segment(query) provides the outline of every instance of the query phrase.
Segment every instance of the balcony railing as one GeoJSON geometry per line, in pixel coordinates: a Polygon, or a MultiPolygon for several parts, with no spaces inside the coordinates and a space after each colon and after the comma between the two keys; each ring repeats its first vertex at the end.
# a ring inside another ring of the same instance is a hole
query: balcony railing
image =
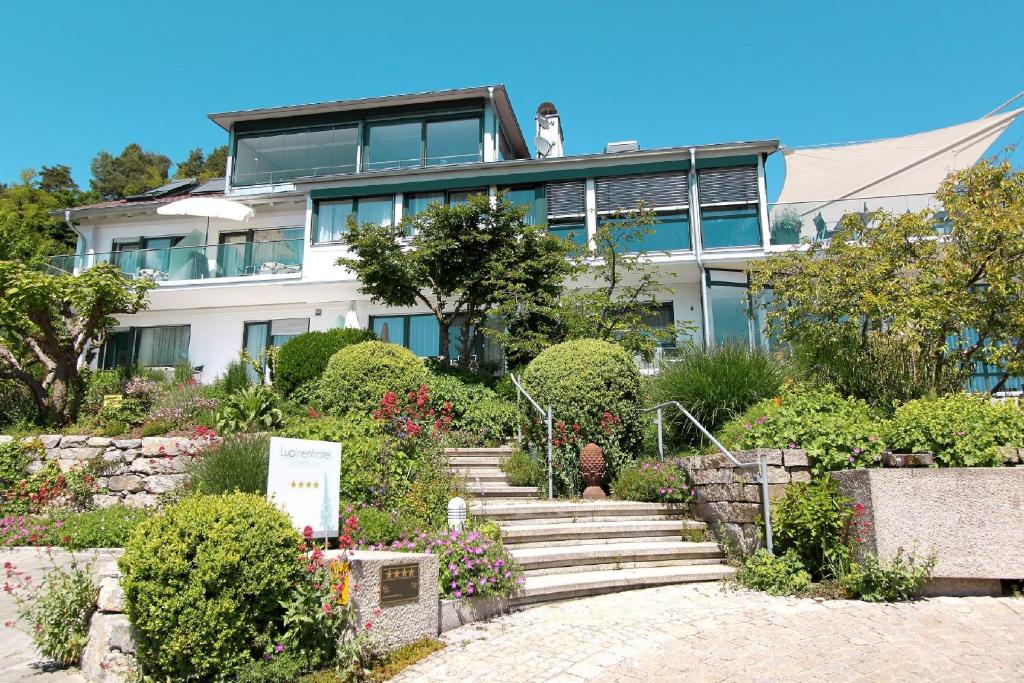
{"type": "Polygon", "coordinates": [[[942,221],[942,205],[930,194],[919,194],[845,199],[841,200],[778,204],[769,205],[770,231],[770,245],[788,245],[827,240],[835,233],[842,219],[848,215],[859,215],[867,224],[871,213],[881,210],[893,213],[917,212],[926,209],[936,212],[939,232],[949,230],[942,221]]]}
{"type": "Polygon", "coordinates": [[[235,277],[301,274],[303,259],[303,238],[296,238],[287,240],[173,247],[150,249],[129,249],[83,255],[59,255],[49,257],[47,265],[50,273],[77,274],[98,263],[113,263],[129,278],[151,280],[155,282],[170,282],[235,277]]]}

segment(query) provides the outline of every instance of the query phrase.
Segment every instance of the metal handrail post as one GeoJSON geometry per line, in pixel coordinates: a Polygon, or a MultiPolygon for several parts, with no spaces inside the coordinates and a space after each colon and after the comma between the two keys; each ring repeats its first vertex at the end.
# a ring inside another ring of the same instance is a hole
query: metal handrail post
{"type": "Polygon", "coordinates": [[[548,495],[549,499],[553,499],[553,413],[550,404],[547,408],[547,413],[546,417],[547,421],[548,449],[547,448],[548,462],[547,461],[548,469],[547,476],[548,478],[548,495]]]}
{"type": "Polygon", "coordinates": [[[658,447],[659,459],[664,460],[663,428],[663,409],[659,406],[656,411],[657,429],[658,447]]]}
{"type": "Polygon", "coordinates": [[[773,554],[773,543],[772,526],[770,506],[767,458],[767,454],[761,453],[759,456],[759,473],[761,482],[763,515],[765,527],[765,542],[766,548],[770,554],[773,554]]]}

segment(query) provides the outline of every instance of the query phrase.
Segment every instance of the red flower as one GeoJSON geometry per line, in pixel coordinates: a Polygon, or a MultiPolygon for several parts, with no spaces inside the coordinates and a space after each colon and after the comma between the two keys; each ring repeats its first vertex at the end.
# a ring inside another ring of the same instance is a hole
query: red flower
{"type": "Polygon", "coordinates": [[[313,531],[312,527],[307,525],[303,530],[303,537],[308,541],[313,538],[313,531]]]}

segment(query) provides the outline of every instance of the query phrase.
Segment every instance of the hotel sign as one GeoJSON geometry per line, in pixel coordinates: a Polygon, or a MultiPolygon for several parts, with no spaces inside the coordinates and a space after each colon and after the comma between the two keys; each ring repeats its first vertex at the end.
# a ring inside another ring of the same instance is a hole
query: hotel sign
{"type": "Polygon", "coordinates": [[[339,531],[339,487],[341,447],[340,443],[271,437],[267,491],[268,499],[289,515],[295,528],[301,532],[307,526],[312,527],[315,537],[337,536],[339,531]]]}
{"type": "Polygon", "coordinates": [[[384,607],[410,603],[418,601],[420,577],[418,563],[408,563],[410,564],[393,565],[381,567],[380,586],[380,605],[384,607]]]}

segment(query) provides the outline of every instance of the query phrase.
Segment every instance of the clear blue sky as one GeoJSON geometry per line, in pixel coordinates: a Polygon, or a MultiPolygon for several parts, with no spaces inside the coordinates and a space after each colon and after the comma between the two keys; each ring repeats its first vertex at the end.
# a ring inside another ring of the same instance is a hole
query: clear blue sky
{"type": "MultiPolygon", "coordinates": [[[[568,154],[598,151],[609,140],[638,139],[644,148],[774,137],[793,146],[894,136],[961,122],[984,114],[1024,88],[1024,2],[1002,2],[783,2],[488,2],[355,1],[305,2],[157,2],[10,0],[0,23],[0,150],[0,181],[16,180],[21,168],[69,163],[79,184],[87,185],[90,159],[102,148],[117,154],[130,141],[180,160],[196,145],[209,149],[226,141],[226,135],[205,117],[210,112],[496,83],[506,84],[528,139],[532,139],[532,113],[541,101],[552,100],[562,112],[568,154]]],[[[998,144],[1013,144],[1024,138],[1024,123],[1016,122],[998,144]]],[[[781,162],[769,165],[769,187],[780,187],[781,162]]]]}

